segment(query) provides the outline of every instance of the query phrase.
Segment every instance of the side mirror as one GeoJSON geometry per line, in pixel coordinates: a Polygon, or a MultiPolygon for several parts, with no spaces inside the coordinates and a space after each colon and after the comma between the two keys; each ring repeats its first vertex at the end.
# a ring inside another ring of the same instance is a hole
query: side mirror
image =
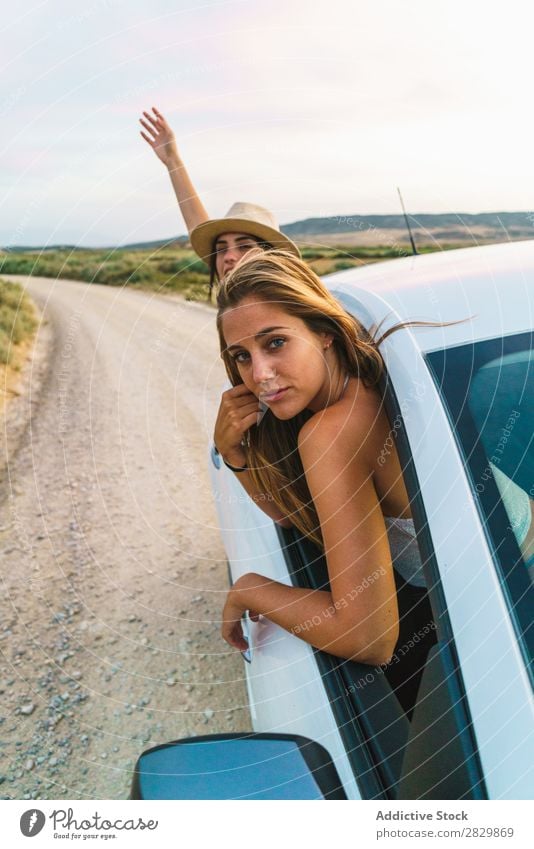
{"type": "Polygon", "coordinates": [[[327,751],[318,743],[296,734],[242,734],[210,735],[183,739],[155,747],[143,752],[136,762],[130,798],[147,800],[166,799],[218,799],[282,799],[291,800],[314,799],[346,799],[341,781],[327,751]]]}

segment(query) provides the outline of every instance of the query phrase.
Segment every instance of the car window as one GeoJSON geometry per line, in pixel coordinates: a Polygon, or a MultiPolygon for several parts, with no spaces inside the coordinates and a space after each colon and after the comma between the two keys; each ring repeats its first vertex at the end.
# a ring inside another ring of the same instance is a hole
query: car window
{"type": "Polygon", "coordinates": [[[522,333],[432,352],[426,357],[444,401],[460,448],[464,457],[475,500],[479,509],[498,571],[506,591],[505,595],[520,639],[531,658],[533,651],[532,625],[534,565],[534,358],[532,333],[522,333]]]}
{"type": "Polygon", "coordinates": [[[488,463],[509,521],[509,529],[513,532],[529,575],[534,579],[534,546],[532,513],[534,500],[534,351],[523,350],[515,353],[504,354],[484,364],[474,375],[469,388],[468,404],[483,445],[488,463]]]}

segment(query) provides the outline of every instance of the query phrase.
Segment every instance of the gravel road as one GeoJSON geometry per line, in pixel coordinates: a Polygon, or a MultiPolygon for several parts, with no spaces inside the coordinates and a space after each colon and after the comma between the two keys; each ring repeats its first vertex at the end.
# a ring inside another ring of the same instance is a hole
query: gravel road
{"type": "Polygon", "coordinates": [[[203,305],[137,291],[69,281],[10,276],[23,284],[43,315],[33,355],[20,379],[19,396],[10,403],[0,463],[0,555],[2,565],[0,707],[0,794],[3,799],[120,799],[128,796],[133,764],[141,750],[182,736],[250,729],[242,659],[219,638],[219,619],[227,584],[226,564],[208,480],[207,451],[224,375],[218,352],[213,310],[203,305]]]}

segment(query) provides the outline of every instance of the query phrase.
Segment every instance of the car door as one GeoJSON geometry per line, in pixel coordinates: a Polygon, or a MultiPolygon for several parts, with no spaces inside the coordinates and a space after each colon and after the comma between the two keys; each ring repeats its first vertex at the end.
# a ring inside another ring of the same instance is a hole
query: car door
{"type": "MultiPolygon", "coordinates": [[[[412,505],[428,588],[424,599],[415,600],[412,589],[397,585],[413,633],[404,632],[389,670],[375,669],[324,655],[265,620],[251,627],[252,661],[247,675],[254,726],[257,730],[292,730],[318,740],[331,752],[350,798],[500,798],[514,792],[515,776],[532,768],[520,755],[514,771],[503,767],[503,753],[525,733],[532,734],[523,658],[510,630],[510,618],[502,592],[496,592],[493,559],[451,421],[427,361],[410,336],[391,336],[384,347],[388,377],[384,391],[412,505]],[[407,670],[417,677],[417,697],[408,714],[398,691],[407,670]],[[506,713],[506,696],[499,690],[502,682],[513,689],[520,731],[514,730],[506,713]],[[416,657],[421,633],[425,631],[426,649],[416,657]],[[430,622],[435,633],[427,640],[430,622]]],[[[216,469],[217,458],[212,455],[213,477],[223,536],[234,580],[246,570],[256,571],[287,583],[325,588],[328,575],[317,551],[293,531],[277,527],[248,498],[230,471],[216,469]]]]}
{"type": "MultiPolygon", "coordinates": [[[[425,675],[425,663],[418,660],[416,644],[410,645],[410,638],[426,627],[425,640],[433,636],[428,626],[432,615],[428,600],[414,599],[414,593],[399,580],[398,587],[406,617],[393,661],[388,670],[342,660],[318,651],[264,618],[258,623],[248,623],[252,662],[245,667],[254,730],[298,733],[318,741],[329,751],[339,771],[348,798],[421,798],[439,788],[442,797],[458,798],[465,788],[481,787],[478,773],[474,776],[461,765],[472,753],[468,719],[460,710],[451,672],[454,660],[447,632],[424,680],[432,695],[414,708],[419,725],[432,715],[433,735],[411,734],[410,719],[399,695],[405,678],[415,677],[418,683],[425,675]],[[453,774],[446,787],[427,766],[421,774],[419,766],[431,763],[440,766],[454,762],[464,779],[461,788],[458,775],[447,766],[446,775],[453,774]],[[448,759],[429,757],[442,748],[442,737],[461,743],[448,749],[448,759]],[[432,697],[438,679],[448,683],[437,698],[432,697]],[[456,711],[445,710],[452,698],[456,711]],[[451,734],[451,715],[455,732],[451,734]]],[[[210,461],[214,493],[232,581],[251,570],[285,583],[317,589],[328,586],[326,563],[314,546],[295,531],[278,527],[249,498],[237,480],[212,449],[210,461]]],[[[413,502],[422,502],[410,444],[405,436],[405,417],[411,418],[405,402],[396,412],[398,401],[391,380],[387,387],[390,419],[399,421],[398,437],[405,447],[403,461],[413,502]]],[[[429,526],[423,509],[418,522],[419,536],[429,526]]],[[[438,582],[434,581],[432,596],[438,594],[438,582]]],[[[409,397],[417,398],[410,383],[409,397]]],[[[397,389],[403,394],[402,377],[397,389]]]]}
{"type": "MultiPolygon", "coordinates": [[[[378,668],[339,659],[315,649],[266,620],[249,624],[253,660],[246,670],[254,730],[299,733],[321,742],[334,758],[349,798],[481,798],[484,794],[467,716],[458,695],[460,674],[446,626],[447,614],[441,611],[441,644],[435,647],[433,609],[424,592],[408,587],[397,575],[402,624],[398,646],[389,668],[378,668]],[[412,724],[400,692],[407,678],[420,682],[424,697],[414,704],[412,724]],[[424,733],[428,725],[433,733],[424,733]]],[[[248,498],[237,481],[212,450],[213,484],[233,581],[249,569],[287,583],[318,590],[329,586],[325,559],[313,545],[294,530],[278,527],[248,498]]],[[[399,421],[399,441],[403,446],[403,461],[412,502],[419,502],[418,528],[420,536],[428,528],[413,459],[400,410],[395,411],[396,396],[390,383],[386,391],[392,419],[399,421]]],[[[439,588],[435,580],[431,595],[435,609],[439,607],[439,588]]]]}

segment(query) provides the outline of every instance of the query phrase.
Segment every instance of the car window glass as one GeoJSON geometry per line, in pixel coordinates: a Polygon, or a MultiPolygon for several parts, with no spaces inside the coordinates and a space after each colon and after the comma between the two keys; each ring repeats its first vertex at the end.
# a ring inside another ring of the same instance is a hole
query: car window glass
{"type": "Polygon", "coordinates": [[[495,358],[482,366],[474,375],[469,389],[468,404],[481,439],[491,472],[509,521],[509,528],[513,533],[531,577],[534,578],[534,535],[533,531],[534,487],[534,353],[528,349],[495,358]]]}
{"type": "Polygon", "coordinates": [[[534,349],[532,332],[524,332],[430,352],[425,356],[442,398],[459,448],[465,463],[468,478],[497,573],[503,585],[505,599],[519,640],[530,659],[534,653],[534,633],[532,628],[534,601],[534,349]]]}

